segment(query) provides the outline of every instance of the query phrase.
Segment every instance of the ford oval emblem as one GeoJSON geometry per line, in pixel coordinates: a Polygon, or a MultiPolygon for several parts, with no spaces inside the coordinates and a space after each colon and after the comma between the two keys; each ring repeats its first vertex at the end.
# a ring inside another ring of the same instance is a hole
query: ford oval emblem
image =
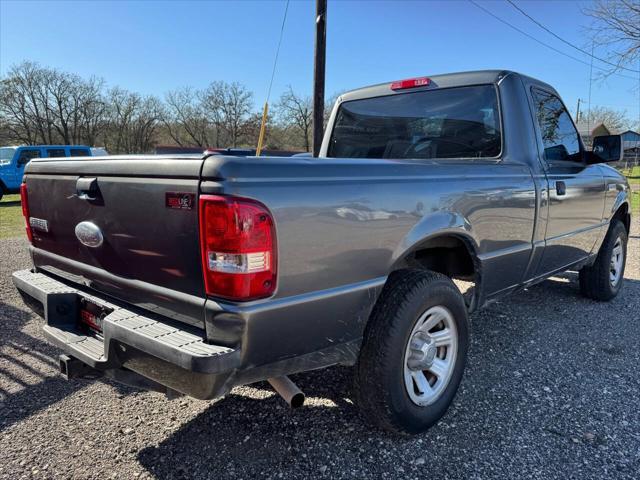
{"type": "Polygon", "coordinates": [[[103,243],[104,238],[102,233],[99,227],[93,223],[87,221],[83,221],[75,226],[75,234],[79,241],[85,246],[95,248],[100,247],[103,243]]]}

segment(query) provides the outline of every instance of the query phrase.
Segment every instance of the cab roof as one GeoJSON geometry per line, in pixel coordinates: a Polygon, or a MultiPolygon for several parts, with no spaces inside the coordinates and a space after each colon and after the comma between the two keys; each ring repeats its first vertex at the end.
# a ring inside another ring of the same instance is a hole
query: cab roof
{"type": "Polygon", "coordinates": [[[509,75],[514,75],[520,77],[554,92],[554,88],[543,82],[510,70],[490,70],[470,71],[433,75],[425,75],[430,81],[429,85],[403,90],[391,90],[392,81],[356,89],[348,92],[340,96],[340,101],[345,101],[403,93],[411,91],[416,91],[427,90],[435,88],[445,88],[487,84],[497,84],[504,78],[509,75]]]}

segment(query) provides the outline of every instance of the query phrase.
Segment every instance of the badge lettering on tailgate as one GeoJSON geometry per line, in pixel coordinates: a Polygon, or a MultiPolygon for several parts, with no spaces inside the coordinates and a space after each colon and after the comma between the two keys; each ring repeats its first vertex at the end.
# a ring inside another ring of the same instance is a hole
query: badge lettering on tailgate
{"type": "Polygon", "coordinates": [[[192,210],[195,202],[195,195],[191,193],[177,192],[166,192],[166,200],[165,204],[167,208],[173,209],[192,210]]]}

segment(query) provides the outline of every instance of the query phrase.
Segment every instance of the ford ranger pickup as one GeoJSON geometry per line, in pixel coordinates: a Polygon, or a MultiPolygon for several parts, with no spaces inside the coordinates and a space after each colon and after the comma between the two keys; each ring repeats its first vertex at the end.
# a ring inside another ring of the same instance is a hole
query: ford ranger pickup
{"type": "Polygon", "coordinates": [[[44,335],[62,350],[60,369],[68,377],[105,377],[147,389],[211,400],[237,386],[267,380],[294,405],[301,398],[287,375],[334,365],[354,365],[354,399],[370,422],[391,431],[407,434],[421,432],[438,421],[451,403],[462,379],[469,341],[468,314],[491,301],[567,270],[578,271],[580,291],[597,302],[613,299],[622,287],[630,223],[629,187],[622,175],[604,163],[622,158],[620,136],[597,137],[587,151],[562,100],[552,86],[516,72],[494,70],[420,77],[372,86],[345,93],[337,101],[328,122],[320,157],[245,157],[220,154],[37,159],[28,164],[20,192],[34,268],[13,273],[13,280],[26,302],[45,317],[44,335]],[[471,287],[462,294],[452,279],[461,279],[471,287]]]}

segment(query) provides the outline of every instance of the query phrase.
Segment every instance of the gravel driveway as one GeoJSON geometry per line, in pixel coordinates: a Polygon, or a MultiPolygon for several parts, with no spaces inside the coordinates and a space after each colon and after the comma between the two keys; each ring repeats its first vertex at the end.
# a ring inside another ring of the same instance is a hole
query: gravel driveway
{"type": "Polygon", "coordinates": [[[161,394],[147,393],[109,383],[62,380],[56,370],[57,351],[45,342],[40,332],[41,320],[27,311],[9,280],[10,271],[30,266],[23,239],[0,240],[0,478],[247,478],[430,478],[634,478],[640,470],[640,236],[630,238],[626,282],[620,295],[612,303],[598,303],[579,297],[575,275],[566,274],[494,304],[472,317],[472,340],[467,371],[454,405],[438,425],[417,438],[398,438],[371,429],[361,421],[349,397],[350,371],[344,367],[298,375],[294,378],[309,397],[306,406],[293,412],[264,384],[236,389],[222,401],[206,402],[184,398],[168,401],[161,394]]]}

